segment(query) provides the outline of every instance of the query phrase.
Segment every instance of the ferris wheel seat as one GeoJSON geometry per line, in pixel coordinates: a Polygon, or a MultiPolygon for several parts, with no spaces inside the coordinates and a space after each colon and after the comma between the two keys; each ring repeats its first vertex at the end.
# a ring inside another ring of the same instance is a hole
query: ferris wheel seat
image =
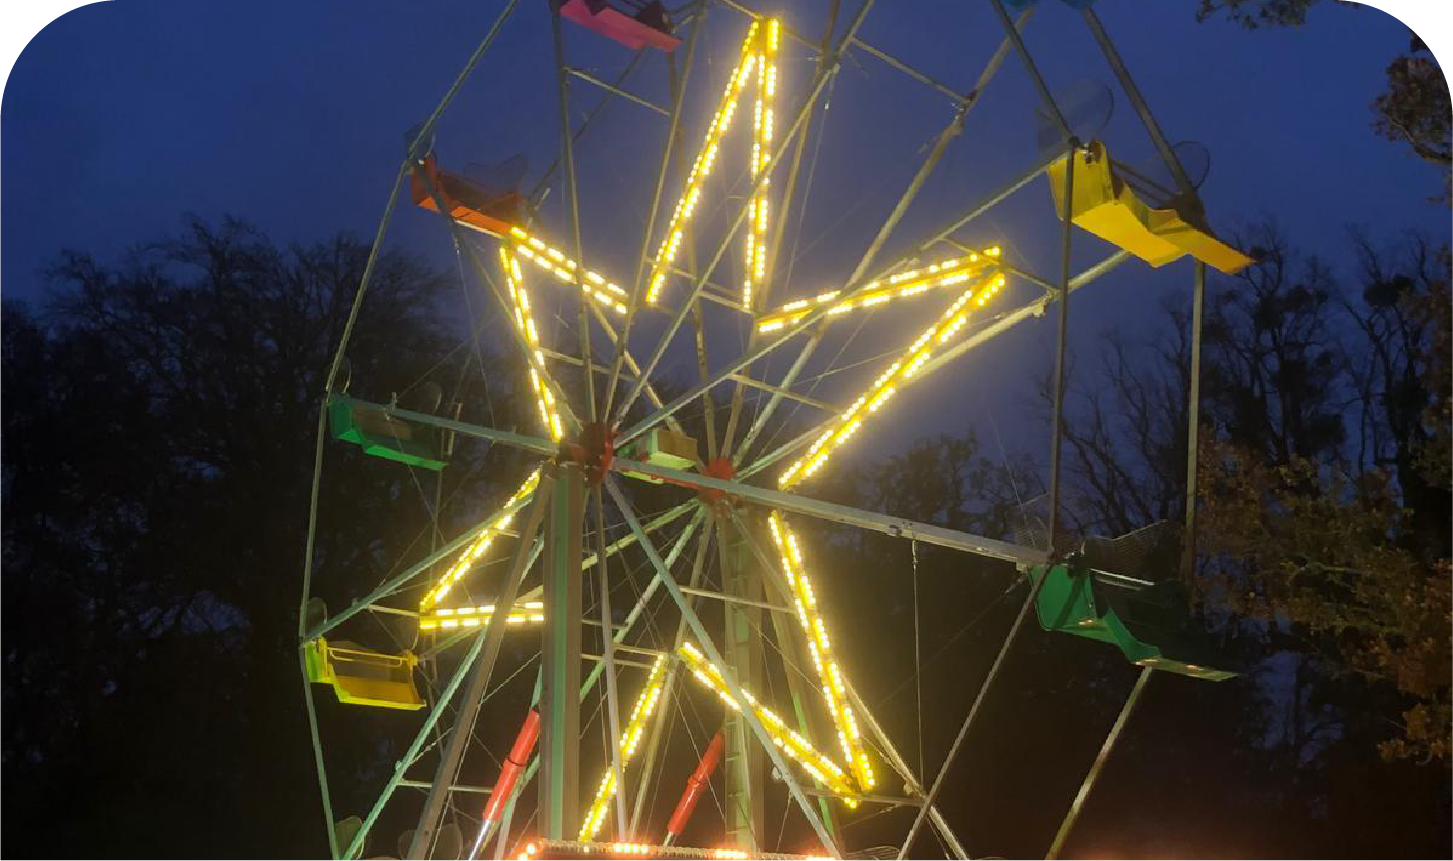
{"type": "Polygon", "coordinates": [[[418,658],[408,651],[395,655],[380,652],[346,641],[330,644],[321,636],[306,647],[305,659],[309,680],[314,683],[331,684],[340,703],[406,710],[417,710],[425,705],[413,682],[413,671],[418,658]]]}
{"type": "Polygon", "coordinates": [[[1046,577],[1036,599],[1036,613],[1042,628],[1115,645],[1132,664],[1218,682],[1239,674],[1223,668],[1226,661],[1216,653],[1205,632],[1191,614],[1188,597],[1180,581],[1134,582],[1074,564],[1032,567],[1029,575],[1034,582],[1046,577]]]}
{"type": "MultiPolygon", "coordinates": [[[[628,458],[676,470],[689,470],[695,467],[699,458],[697,441],[692,437],[659,427],[650,430],[624,455],[628,458]]],[[[633,471],[626,471],[626,475],[652,483],[663,484],[663,479],[633,471]]]]}
{"type": "MultiPolygon", "coordinates": [[[[1188,255],[1224,273],[1233,274],[1253,263],[1251,258],[1214,236],[1198,214],[1187,212],[1191,207],[1170,205],[1156,206],[1144,199],[1129,182],[1114,170],[1108,151],[1102,142],[1093,141],[1075,154],[1070,220],[1077,226],[1132,254],[1157,268],[1188,255]]],[[[1050,166],[1048,172],[1057,212],[1062,219],[1065,215],[1065,177],[1068,161],[1063,157],[1050,166]]]]}
{"type": "Polygon", "coordinates": [[[441,202],[450,217],[468,227],[495,237],[505,236],[520,222],[519,211],[522,197],[515,188],[500,192],[492,192],[462,177],[439,168],[432,152],[411,175],[411,197],[416,206],[437,213],[441,202]]]}
{"type": "Polygon", "coordinates": [[[366,454],[430,470],[442,470],[446,463],[442,456],[436,439],[431,431],[390,415],[380,409],[362,406],[345,395],[334,395],[329,398],[328,413],[330,428],[334,438],[359,445],[366,454]]]}
{"type": "Polygon", "coordinates": [[[602,0],[568,0],[560,5],[560,16],[634,50],[650,46],[671,54],[679,45],[681,40],[668,33],[664,10],[659,3],[648,3],[637,16],[633,17],[613,8],[602,0]]]}

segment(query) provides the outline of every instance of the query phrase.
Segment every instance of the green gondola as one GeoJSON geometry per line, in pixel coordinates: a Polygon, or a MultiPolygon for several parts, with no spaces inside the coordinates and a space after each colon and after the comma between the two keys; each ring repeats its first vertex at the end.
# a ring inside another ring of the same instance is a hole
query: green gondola
{"type": "Polygon", "coordinates": [[[1033,582],[1046,578],[1036,600],[1036,612],[1043,630],[1062,632],[1115,645],[1133,664],[1219,682],[1239,674],[1235,671],[1217,668],[1226,666],[1224,658],[1216,653],[1210,638],[1191,614],[1188,593],[1179,581],[1171,580],[1151,583],[1098,570],[1073,559],[1065,564],[1032,567],[1028,572],[1033,582]]]}
{"type": "Polygon", "coordinates": [[[441,470],[445,464],[435,432],[394,417],[380,409],[363,406],[346,395],[336,394],[329,398],[328,411],[330,428],[333,438],[358,444],[367,454],[435,471],[441,470]]]}

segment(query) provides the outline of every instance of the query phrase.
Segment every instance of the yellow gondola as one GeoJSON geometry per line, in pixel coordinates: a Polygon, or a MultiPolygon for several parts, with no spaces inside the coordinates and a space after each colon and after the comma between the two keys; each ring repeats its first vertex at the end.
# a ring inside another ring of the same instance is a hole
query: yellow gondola
{"type": "MultiPolygon", "coordinates": [[[[1232,274],[1252,264],[1251,258],[1215,237],[1200,213],[1190,211],[1195,205],[1174,201],[1157,208],[1143,199],[1129,181],[1115,172],[1108,151],[1102,142],[1092,141],[1082,150],[1076,151],[1071,219],[1077,226],[1138,257],[1153,267],[1160,267],[1187,254],[1224,273],[1232,274]]],[[[1063,218],[1065,213],[1064,190],[1067,159],[1060,159],[1051,166],[1048,172],[1058,214],[1063,218]]]]}
{"type": "Polygon", "coordinates": [[[398,656],[375,651],[344,640],[331,645],[320,636],[306,646],[306,664],[310,681],[332,685],[341,703],[407,710],[417,710],[425,705],[413,683],[413,670],[419,660],[413,653],[406,651],[398,656]]]}

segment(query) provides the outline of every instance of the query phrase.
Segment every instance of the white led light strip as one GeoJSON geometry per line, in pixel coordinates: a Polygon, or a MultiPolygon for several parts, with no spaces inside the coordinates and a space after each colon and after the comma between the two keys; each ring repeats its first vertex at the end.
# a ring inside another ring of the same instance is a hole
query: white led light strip
{"type": "MultiPolygon", "coordinates": [[[[768,162],[773,132],[773,104],[777,78],[775,61],[779,36],[779,23],[773,18],[763,27],[759,20],[752,23],[742,45],[738,62],[730,77],[717,110],[712,119],[655,256],[646,294],[646,305],[654,305],[658,301],[681,244],[685,226],[695,213],[706,179],[710,176],[723,136],[729,131],[743,89],[753,74],[757,73],[759,84],[753,119],[754,131],[750,171],[754,183],[768,162]]],[[[768,225],[768,182],[764,179],[748,204],[746,264],[743,285],[743,306],[750,312],[755,289],[765,279],[766,253],[765,239],[768,225]]]]}
{"type": "MultiPolygon", "coordinates": [[[[746,701],[745,706],[751,708],[776,746],[798,763],[822,786],[838,795],[849,808],[855,808],[858,802],[846,772],[833,761],[817,751],[806,739],[786,725],[774,712],[757,702],[750,692],[742,690],[746,701]]],[[[718,695],[729,708],[739,711],[744,706],[731,695],[719,670],[691,642],[685,642],[678,649],[678,653],[697,679],[718,695]]]]}
{"type": "Polygon", "coordinates": [[[803,457],[791,465],[779,478],[779,488],[789,489],[817,472],[834,451],[854,435],[868,416],[881,408],[928,360],[936,349],[952,337],[965,323],[973,306],[981,307],[1005,284],[1005,277],[1001,274],[993,277],[987,284],[972,286],[962,292],[937,321],[914,341],[899,360],[895,362],[816,440],[803,457]]]}
{"type": "Polygon", "coordinates": [[[849,703],[841,669],[834,657],[824,622],[818,610],[815,595],[806,572],[797,538],[777,511],[769,513],[770,530],[780,556],[797,609],[799,622],[808,641],[811,656],[817,671],[823,696],[838,733],[841,750],[860,788],[865,792],[874,786],[875,780],[852,708],[849,703]]]}
{"type": "Polygon", "coordinates": [[[518,507],[523,499],[536,489],[541,474],[538,468],[529,474],[520,487],[511,496],[501,508],[509,512],[485,529],[463,550],[450,567],[421,601],[421,610],[426,610],[440,602],[449,592],[457,581],[485,554],[495,537],[508,528],[516,512],[508,510],[518,507]]]}
{"type": "Polygon", "coordinates": [[[830,315],[842,314],[852,310],[872,308],[898,298],[919,295],[931,290],[963,283],[997,266],[1000,249],[992,246],[981,254],[973,253],[966,257],[947,260],[919,269],[902,272],[885,279],[870,282],[850,297],[839,298],[842,292],[836,290],[823,293],[811,299],[800,299],[786,304],[769,314],[764,315],[756,322],[759,333],[779,330],[800,320],[823,305],[827,305],[826,313],[830,315]]]}
{"type": "Polygon", "coordinates": [[[625,314],[628,310],[624,303],[628,295],[622,287],[590,269],[582,269],[580,279],[575,275],[579,264],[559,250],[516,226],[510,229],[511,237],[518,241],[514,248],[515,252],[564,282],[573,285],[579,280],[586,296],[618,314],[625,314]]]}
{"type": "MultiPolygon", "coordinates": [[[[659,655],[655,662],[620,739],[620,766],[623,771],[634,754],[644,732],[647,721],[653,712],[662,693],[667,655],[659,655]]],[[[609,803],[617,792],[616,773],[614,767],[608,767],[592,804],[583,822],[578,839],[583,842],[593,839],[603,823],[609,807],[609,803]]]]}

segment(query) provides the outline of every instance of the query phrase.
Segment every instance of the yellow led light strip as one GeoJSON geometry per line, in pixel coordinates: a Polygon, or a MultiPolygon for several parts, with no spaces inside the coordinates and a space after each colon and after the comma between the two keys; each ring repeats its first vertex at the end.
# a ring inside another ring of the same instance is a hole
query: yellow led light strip
{"type": "Polygon", "coordinates": [[[833,655],[831,646],[802,557],[797,538],[776,510],[769,513],[769,526],[780,556],[796,605],[799,621],[808,641],[811,655],[819,676],[823,696],[838,732],[840,746],[850,769],[862,790],[867,791],[874,786],[875,780],[852,708],[849,703],[841,670],[833,655]]]}
{"type": "Polygon", "coordinates": [[[503,515],[497,514],[494,522],[480,532],[470,544],[466,546],[451,566],[421,601],[421,610],[427,610],[445,597],[454,585],[488,549],[494,538],[510,525],[517,510],[538,485],[541,471],[537,467],[502,506],[503,515]]]}
{"type": "MultiPolygon", "coordinates": [[[[748,705],[760,721],[775,745],[804,768],[820,785],[839,795],[849,808],[856,808],[858,802],[846,772],[833,761],[817,751],[806,739],[786,725],[774,712],[757,702],[750,692],[742,690],[748,705]]],[[[696,678],[719,696],[729,708],[740,711],[742,705],[733,698],[719,670],[690,642],[684,642],[678,649],[678,653],[696,678]]]]}
{"type": "MultiPolygon", "coordinates": [[[[667,656],[663,654],[657,657],[620,739],[620,766],[623,771],[634,753],[644,732],[647,721],[653,712],[662,692],[667,656]]],[[[587,842],[593,838],[603,823],[611,800],[617,792],[615,768],[608,767],[592,804],[583,822],[578,840],[587,842]]]]}
{"type": "Polygon", "coordinates": [[[515,252],[516,246],[511,245],[508,250],[502,247],[499,253],[513,305],[513,320],[529,348],[530,381],[543,422],[552,440],[558,442],[563,436],[563,427],[554,395],[545,381],[544,355],[540,348],[538,331],[531,313],[528,294],[523,286],[521,269],[515,252]]]}
{"type": "Polygon", "coordinates": [[[996,267],[1000,250],[997,246],[968,256],[943,261],[920,269],[902,272],[885,279],[871,282],[851,297],[839,298],[842,291],[829,291],[810,299],[795,300],[758,319],[757,326],[758,332],[768,332],[781,329],[798,321],[823,305],[827,305],[826,314],[835,315],[858,309],[870,308],[898,298],[916,295],[935,289],[964,283],[984,271],[996,267]]]}
{"type": "MultiPolygon", "coordinates": [[[[510,231],[511,236],[519,242],[515,247],[516,252],[564,282],[571,284],[577,284],[576,272],[578,264],[558,249],[531,235],[518,226],[513,226],[510,231]]],[[[581,280],[586,295],[619,314],[625,314],[628,310],[624,303],[628,295],[623,288],[591,269],[581,269],[581,280]]]]}
{"type": "Polygon", "coordinates": [[[688,175],[683,192],[675,207],[664,236],[657,250],[646,294],[646,304],[653,305],[657,302],[682,240],[684,227],[694,213],[705,181],[709,176],[718,152],[721,139],[730,127],[740,94],[758,62],[758,45],[759,21],[753,21],[743,42],[739,60],[730,77],[717,110],[704,136],[701,149],[688,175]]]}
{"type": "Polygon", "coordinates": [[[985,284],[972,286],[962,292],[937,321],[914,341],[899,360],[895,362],[816,440],[805,455],[790,466],[778,480],[779,488],[789,489],[818,471],[833,452],[855,434],[868,415],[875,412],[928,361],[935,349],[952,337],[965,323],[972,306],[982,307],[1005,283],[1005,276],[997,274],[985,284]]]}
{"type": "MultiPolygon", "coordinates": [[[[773,19],[768,22],[766,34],[757,39],[758,47],[756,58],[758,91],[754,112],[754,136],[750,166],[750,177],[756,183],[767,163],[774,127],[773,99],[775,94],[777,70],[775,63],[779,37],[779,22],[773,19]]],[[[755,289],[765,282],[767,249],[766,238],[769,221],[769,192],[770,177],[762,177],[748,207],[742,305],[747,312],[752,312],[755,289]]]]}
{"type": "MultiPolygon", "coordinates": [[[[495,612],[493,604],[474,607],[440,608],[431,613],[420,614],[419,629],[424,632],[476,627],[481,627],[488,624],[495,612]]],[[[543,602],[528,602],[515,605],[506,619],[507,624],[518,625],[544,622],[543,602]]]]}

